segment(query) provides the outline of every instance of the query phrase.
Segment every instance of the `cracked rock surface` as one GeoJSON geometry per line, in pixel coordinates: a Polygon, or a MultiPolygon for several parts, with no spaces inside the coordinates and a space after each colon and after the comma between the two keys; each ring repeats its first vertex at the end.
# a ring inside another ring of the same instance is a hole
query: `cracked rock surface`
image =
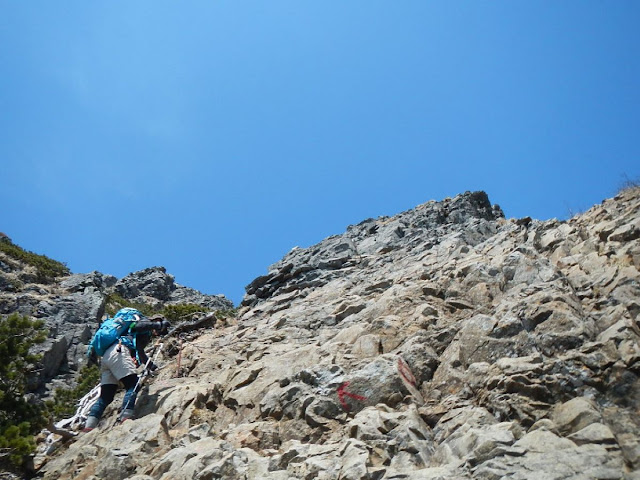
{"type": "Polygon", "coordinates": [[[369,219],[309,248],[296,248],[252,282],[235,319],[183,336],[180,354],[176,338],[163,361],[167,364],[140,395],[136,419],[112,428],[116,412],[109,409],[99,428],[64,446],[44,461],[39,473],[44,478],[167,480],[194,479],[348,480],[505,479],[640,479],[640,458],[640,328],[640,189],[630,189],[567,221],[506,218],[483,192],[469,192],[438,202],[432,201],[392,217],[369,219]]]}

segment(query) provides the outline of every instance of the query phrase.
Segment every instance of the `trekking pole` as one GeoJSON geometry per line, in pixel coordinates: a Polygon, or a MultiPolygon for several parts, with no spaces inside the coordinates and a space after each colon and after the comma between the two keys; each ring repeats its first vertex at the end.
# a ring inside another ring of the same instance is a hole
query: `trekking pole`
{"type": "MultiPolygon", "coordinates": [[[[134,394],[137,394],[140,390],[145,379],[150,373],[150,367],[154,360],[156,360],[160,353],[164,345],[163,342],[155,345],[157,349],[152,353],[152,357],[148,357],[147,361],[141,374],[138,378],[138,380],[134,388],[134,394]]],[[[122,410],[116,422],[116,423],[120,423],[126,410],[128,409],[129,403],[121,408],[122,410]]]]}
{"type": "MultiPolygon", "coordinates": [[[[135,392],[138,393],[141,387],[144,380],[151,372],[150,367],[152,363],[155,365],[155,363],[150,356],[146,362],[143,370],[134,389],[135,392]]],[[[153,357],[153,360],[157,360],[158,357],[162,349],[164,344],[160,343],[156,351],[152,353],[153,357]]]]}

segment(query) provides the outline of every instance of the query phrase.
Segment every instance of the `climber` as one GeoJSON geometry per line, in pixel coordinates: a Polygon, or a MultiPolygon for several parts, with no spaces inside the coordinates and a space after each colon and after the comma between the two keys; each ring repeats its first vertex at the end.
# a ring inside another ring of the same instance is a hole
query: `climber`
{"type": "MultiPolygon", "coordinates": [[[[118,382],[122,382],[126,390],[122,406],[120,421],[124,421],[132,418],[137,394],[136,388],[139,378],[136,372],[137,366],[147,364],[148,358],[144,350],[149,343],[153,334],[166,334],[170,326],[169,322],[161,316],[147,318],[135,309],[122,309],[115,315],[114,319],[107,319],[103,325],[110,321],[117,321],[123,330],[104,351],[100,348],[94,348],[98,344],[97,339],[102,328],[98,330],[91,343],[88,354],[90,363],[96,363],[98,355],[102,357],[101,366],[100,396],[89,412],[83,431],[87,432],[93,430],[97,425],[105,409],[113,400],[118,386],[118,382]]],[[[150,361],[147,368],[152,371],[158,368],[150,361]]]]}

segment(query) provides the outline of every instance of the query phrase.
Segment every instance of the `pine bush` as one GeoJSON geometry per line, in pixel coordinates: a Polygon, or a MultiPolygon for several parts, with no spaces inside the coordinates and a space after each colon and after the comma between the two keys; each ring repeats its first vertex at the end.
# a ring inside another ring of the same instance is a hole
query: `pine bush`
{"type": "Polygon", "coordinates": [[[0,467],[14,466],[22,464],[25,456],[31,453],[36,446],[33,437],[47,422],[46,408],[41,404],[29,402],[25,397],[28,376],[35,368],[40,357],[29,352],[34,345],[44,342],[47,334],[43,321],[30,319],[29,317],[14,314],[0,319],[0,467]]]}

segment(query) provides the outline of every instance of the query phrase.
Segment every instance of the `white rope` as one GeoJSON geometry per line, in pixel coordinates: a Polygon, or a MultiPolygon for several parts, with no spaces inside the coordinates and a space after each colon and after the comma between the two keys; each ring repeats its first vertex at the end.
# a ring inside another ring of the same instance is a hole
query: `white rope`
{"type": "Polygon", "coordinates": [[[77,409],[75,413],[71,418],[60,420],[55,424],[56,428],[72,430],[77,426],[83,425],[88,416],[89,411],[100,395],[100,385],[98,384],[88,393],[79,400],[77,409]]]}

